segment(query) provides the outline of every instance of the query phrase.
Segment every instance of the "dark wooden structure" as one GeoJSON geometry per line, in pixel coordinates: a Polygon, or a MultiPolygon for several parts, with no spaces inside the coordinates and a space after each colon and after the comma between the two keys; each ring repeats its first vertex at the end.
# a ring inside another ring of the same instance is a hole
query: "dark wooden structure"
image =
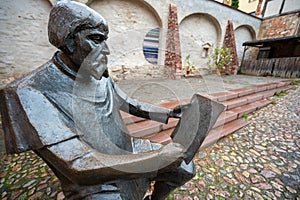
{"type": "Polygon", "coordinates": [[[245,52],[248,47],[255,47],[259,48],[259,52],[256,60],[242,60],[240,71],[241,73],[253,75],[272,76],[291,78],[300,78],[300,35],[296,36],[291,36],[279,38],[267,39],[263,40],[251,41],[243,43],[243,46],[245,46],[245,52]]]}
{"type": "Polygon", "coordinates": [[[243,61],[243,64],[240,69],[243,74],[255,75],[268,76],[284,77],[289,78],[299,78],[300,76],[300,57],[291,57],[287,58],[277,58],[267,59],[251,60],[247,60],[243,61]]]}

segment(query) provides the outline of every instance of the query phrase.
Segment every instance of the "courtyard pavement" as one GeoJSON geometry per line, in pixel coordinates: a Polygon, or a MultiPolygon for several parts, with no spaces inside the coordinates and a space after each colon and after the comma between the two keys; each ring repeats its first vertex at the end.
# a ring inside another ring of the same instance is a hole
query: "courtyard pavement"
{"type": "MultiPolygon", "coordinates": [[[[220,140],[214,145],[197,154],[194,159],[197,170],[197,174],[193,179],[170,194],[168,199],[188,200],[217,199],[295,199],[300,200],[300,85],[295,85],[293,89],[289,90],[286,95],[272,97],[272,104],[254,113],[249,115],[250,124],[236,132],[220,140]]],[[[36,156],[32,151],[16,155],[8,155],[2,154],[0,162],[0,198],[4,200],[9,199],[64,199],[58,179],[42,160],[36,156]]],[[[262,83],[266,83],[281,80],[273,78],[242,76],[228,77],[208,76],[204,78],[189,78],[181,80],[141,81],[119,81],[118,83],[123,90],[132,97],[152,103],[157,103],[177,99],[188,98],[194,93],[210,93],[224,90],[244,87],[262,83]]]]}

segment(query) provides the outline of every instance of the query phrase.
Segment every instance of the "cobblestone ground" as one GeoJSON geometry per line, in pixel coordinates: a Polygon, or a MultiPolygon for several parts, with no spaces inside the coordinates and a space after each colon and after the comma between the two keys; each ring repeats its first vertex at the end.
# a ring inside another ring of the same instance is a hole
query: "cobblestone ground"
{"type": "MultiPolygon", "coordinates": [[[[287,95],[272,98],[272,104],[250,115],[248,119],[251,123],[246,127],[222,139],[215,145],[199,153],[194,159],[197,170],[197,174],[195,178],[169,195],[168,199],[188,200],[207,199],[295,199],[300,200],[300,86],[295,86],[295,89],[289,90],[287,95]]],[[[64,199],[59,182],[50,169],[32,152],[22,153],[24,154],[6,156],[5,154],[1,157],[0,178],[0,196],[2,200],[11,199],[64,199]]]]}
{"type": "Polygon", "coordinates": [[[172,199],[189,199],[194,200],[201,199],[295,199],[300,200],[300,88],[298,85],[294,90],[290,90],[286,96],[272,97],[272,104],[249,116],[250,125],[220,140],[213,146],[198,154],[194,159],[197,169],[197,174],[194,179],[175,191],[169,198],[172,199]]]}

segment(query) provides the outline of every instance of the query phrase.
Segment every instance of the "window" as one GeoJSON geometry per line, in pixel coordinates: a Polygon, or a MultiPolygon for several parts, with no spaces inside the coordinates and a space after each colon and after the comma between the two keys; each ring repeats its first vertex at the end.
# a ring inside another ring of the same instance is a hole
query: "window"
{"type": "Polygon", "coordinates": [[[272,51],[271,47],[262,47],[264,48],[260,48],[259,51],[257,58],[258,59],[270,58],[272,57],[271,53],[272,53],[271,49],[272,51]]]}

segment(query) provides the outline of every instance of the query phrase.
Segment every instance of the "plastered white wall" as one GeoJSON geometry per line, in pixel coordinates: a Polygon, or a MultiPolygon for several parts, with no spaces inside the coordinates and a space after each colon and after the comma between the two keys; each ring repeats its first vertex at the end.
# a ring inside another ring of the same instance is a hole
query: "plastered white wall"
{"type": "Polygon", "coordinates": [[[48,17],[51,7],[50,3],[45,0],[34,1],[30,0],[2,0],[0,10],[0,80],[3,81],[4,79],[26,73],[38,67],[51,58],[54,50],[56,49],[49,44],[47,34],[47,25],[48,17]]]}
{"type": "Polygon", "coordinates": [[[220,38],[221,33],[218,29],[218,24],[215,24],[211,17],[206,14],[195,14],[187,17],[180,23],[180,29],[179,27],[180,32],[181,50],[183,61],[183,66],[187,65],[186,57],[189,55],[191,64],[195,65],[196,68],[207,68],[208,66],[209,57],[214,49],[219,44],[218,38],[220,38]],[[209,46],[208,53],[208,57],[203,57],[204,45],[209,46]]]}
{"type": "MultiPolygon", "coordinates": [[[[241,64],[242,58],[244,51],[244,46],[243,48],[242,44],[247,41],[251,41],[255,39],[255,38],[252,33],[248,26],[240,26],[233,32],[235,33],[236,49],[237,51],[239,64],[241,64]]],[[[250,51],[246,51],[245,54],[244,58],[245,60],[249,58],[250,54],[250,51]]]]}
{"type": "MultiPolygon", "coordinates": [[[[184,64],[186,55],[191,54],[193,49],[197,49],[196,54],[201,54],[202,44],[210,41],[214,47],[222,44],[228,19],[231,19],[235,28],[244,25],[252,27],[256,35],[260,25],[260,19],[253,17],[219,4],[210,0],[168,0],[164,1],[150,0],[85,0],[89,6],[97,11],[105,17],[109,23],[110,29],[108,44],[111,50],[111,54],[109,58],[109,64],[111,67],[124,65],[126,69],[121,72],[123,77],[129,76],[130,73],[133,78],[158,77],[162,75],[161,67],[163,69],[169,8],[169,3],[176,3],[178,12],[178,19],[180,26],[182,49],[183,54],[182,57],[184,64]],[[157,27],[161,27],[160,43],[159,66],[154,66],[148,63],[143,55],[142,47],[144,37],[149,30],[157,27]],[[188,16],[198,16],[191,18],[188,16]]],[[[0,29],[1,33],[0,38],[0,79],[2,84],[3,80],[12,77],[27,73],[41,65],[51,58],[56,49],[49,44],[47,34],[47,26],[48,16],[52,5],[57,0],[2,0],[0,10],[0,29]]],[[[203,67],[205,63],[205,59],[195,58],[191,58],[195,65],[203,67]]]]}

